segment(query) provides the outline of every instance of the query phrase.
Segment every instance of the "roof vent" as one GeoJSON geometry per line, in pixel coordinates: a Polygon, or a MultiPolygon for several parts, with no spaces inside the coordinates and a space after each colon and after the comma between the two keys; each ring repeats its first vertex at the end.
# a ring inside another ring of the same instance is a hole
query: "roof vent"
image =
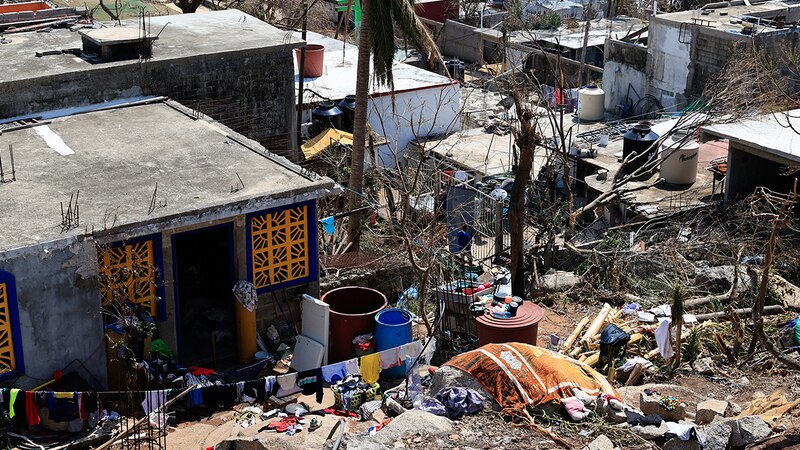
{"type": "Polygon", "coordinates": [[[81,31],[83,54],[97,54],[102,62],[125,60],[129,59],[150,58],[152,54],[152,45],[157,36],[144,33],[141,28],[112,27],[81,31]]]}

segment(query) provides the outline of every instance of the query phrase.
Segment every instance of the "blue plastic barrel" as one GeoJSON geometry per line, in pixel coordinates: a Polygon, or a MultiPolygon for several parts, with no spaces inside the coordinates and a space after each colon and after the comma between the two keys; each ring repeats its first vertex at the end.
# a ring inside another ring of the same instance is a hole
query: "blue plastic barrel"
{"type": "MultiPolygon", "coordinates": [[[[378,312],[375,316],[376,325],[375,330],[375,338],[378,351],[399,347],[412,341],[412,314],[405,309],[389,308],[378,312]]],[[[404,378],[406,369],[404,362],[403,364],[383,371],[380,375],[395,378],[404,378]]]]}

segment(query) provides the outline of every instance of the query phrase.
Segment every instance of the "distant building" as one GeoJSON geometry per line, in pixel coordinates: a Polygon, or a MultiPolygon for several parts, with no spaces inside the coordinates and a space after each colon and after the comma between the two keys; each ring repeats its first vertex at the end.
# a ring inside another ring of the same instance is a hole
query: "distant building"
{"type": "MultiPolygon", "coordinates": [[[[118,374],[111,371],[119,349],[106,346],[106,329],[115,329],[115,319],[103,312],[113,301],[128,301],[154,320],[161,337],[184,364],[206,364],[254,357],[256,329],[264,334],[268,326],[279,321],[274,304],[258,303],[254,313],[246,313],[231,294],[235,282],[251,281],[262,298],[288,286],[316,295],[318,288],[317,223],[316,200],[335,189],[332,181],[304,170],[218,122],[180,104],[160,98],[146,98],[112,106],[103,104],[65,112],[40,112],[41,120],[16,121],[0,120],[0,193],[3,205],[0,217],[0,338],[0,380],[13,378],[16,387],[32,386],[78,359],[96,385],[116,384],[118,374]]],[[[282,307],[298,318],[298,302],[285,300],[282,307]]]]}
{"type": "Polygon", "coordinates": [[[792,1],[735,0],[730,2],[708,4],[698,10],[659,14],[649,20],[647,46],[623,42],[612,36],[607,45],[605,69],[603,75],[603,87],[606,92],[606,110],[634,116],[638,111],[630,111],[635,102],[647,95],[652,95],[666,111],[678,111],[701,96],[709,80],[724,67],[736,46],[753,45],[768,52],[781,52],[800,39],[796,26],[789,25],[800,20],[800,2],[792,1]]]}
{"type": "Polygon", "coordinates": [[[524,16],[528,21],[531,15],[549,13],[557,13],[562,19],[571,17],[573,18],[582,19],[584,6],[581,3],[569,0],[537,0],[529,2],[524,6],[523,11],[524,16]]]}

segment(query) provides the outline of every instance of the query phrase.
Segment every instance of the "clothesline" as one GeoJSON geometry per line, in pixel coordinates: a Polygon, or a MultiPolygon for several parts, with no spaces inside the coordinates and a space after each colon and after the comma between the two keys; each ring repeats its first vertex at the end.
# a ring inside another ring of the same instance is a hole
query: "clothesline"
{"type": "MultiPolygon", "coordinates": [[[[160,390],[133,390],[121,391],[119,390],[113,391],[30,391],[19,389],[15,389],[21,393],[26,392],[38,392],[42,394],[66,395],[73,394],[117,395],[134,393],[143,394],[160,390]]],[[[370,356],[367,355],[362,357],[323,366],[316,369],[311,369],[311,371],[317,370],[321,370],[330,372],[333,368],[348,364],[352,366],[354,362],[359,369],[358,360],[370,356]]],[[[419,345],[421,351],[422,344],[421,341],[412,341],[411,343],[384,350],[380,352],[376,352],[371,355],[387,355],[400,351],[403,347],[419,345]]],[[[215,386],[233,386],[243,383],[263,381],[266,377],[262,377],[254,380],[231,383],[215,384],[215,386]]],[[[300,372],[294,372],[296,373],[273,376],[272,377],[277,378],[290,377],[295,375],[300,372]]],[[[386,367],[380,369],[386,369],[402,364],[398,361],[396,364],[386,367]]],[[[416,359],[420,352],[417,352],[417,354],[411,357],[416,359]]],[[[359,373],[349,373],[348,374],[356,375],[359,373]]],[[[169,388],[162,390],[172,390],[169,388]]],[[[0,397],[0,402],[2,402],[2,397],[0,397]]],[[[325,380],[330,384],[332,382],[325,380]]],[[[195,386],[198,388],[204,386],[195,386]]]]}
{"type": "Polygon", "coordinates": [[[276,376],[266,376],[254,380],[231,383],[202,385],[195,383],[188,387],[156,390],[72,392],[32,391],[4,388],[0,389],[0,406],[9,413],[10,418],[19,417],[21,421],[29,426],[39,425],[42,420],[67,423],[70,431],[81,431],[87,422],[91,428],[95,426],[103,416],[100,395],[123,393],[143,393],[142,408],[151,421],[161,427],[166,421],[166,405],[187,394],[190,407],[201,406],[219,407],[229,403],[265,401],[272,396],[283,397],[301,392],[306,395],[315,394],[317,403],[322,403],[324,383],[333,384],[354,375],[360,375],[365,383],[372,384],[378,380],[381,371],[409,362],[413,368],[422,355],[424,346],[420,340],[349,360],[323,366],[314,369],[276,376]],[[40,411],[46,411],[46,416],[40,416],[40,411]]]}

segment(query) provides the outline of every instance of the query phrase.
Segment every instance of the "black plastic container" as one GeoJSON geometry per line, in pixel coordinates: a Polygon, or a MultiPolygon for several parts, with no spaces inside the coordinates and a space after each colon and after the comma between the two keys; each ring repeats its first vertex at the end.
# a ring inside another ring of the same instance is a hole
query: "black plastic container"
{"type": "Polygon", "coordinates": [[[660,136],[651,130],[651,125],[647,122],[638,122],[633,128],[623,135],[623,159],[627,158],[631,153],[636,152],[637,156],[623,167],[623,171],[629,175],[657,157],[658,147],[653,145],[660,136]],[[647,156],[638,156],[645,152],[647,156]]]}
{"type": "Polygon", "coordinates": [[[341,122],[342,130],[351,133],[353,132],[354,117],[356,104],[356,95],[348,95],[338,103],[338,107],[343,114],[341,122]]]}
{"type": "Polygon", "coordinates": [[[332,128],[341,129],[342,125],[342,118],[343,114],[341,110],[337,107],[335,103],[331,101],[324,101],[317,106],[312,112],[312,124],[310,132],[311,136],[315,136],[328,128],[332,128]]]}

